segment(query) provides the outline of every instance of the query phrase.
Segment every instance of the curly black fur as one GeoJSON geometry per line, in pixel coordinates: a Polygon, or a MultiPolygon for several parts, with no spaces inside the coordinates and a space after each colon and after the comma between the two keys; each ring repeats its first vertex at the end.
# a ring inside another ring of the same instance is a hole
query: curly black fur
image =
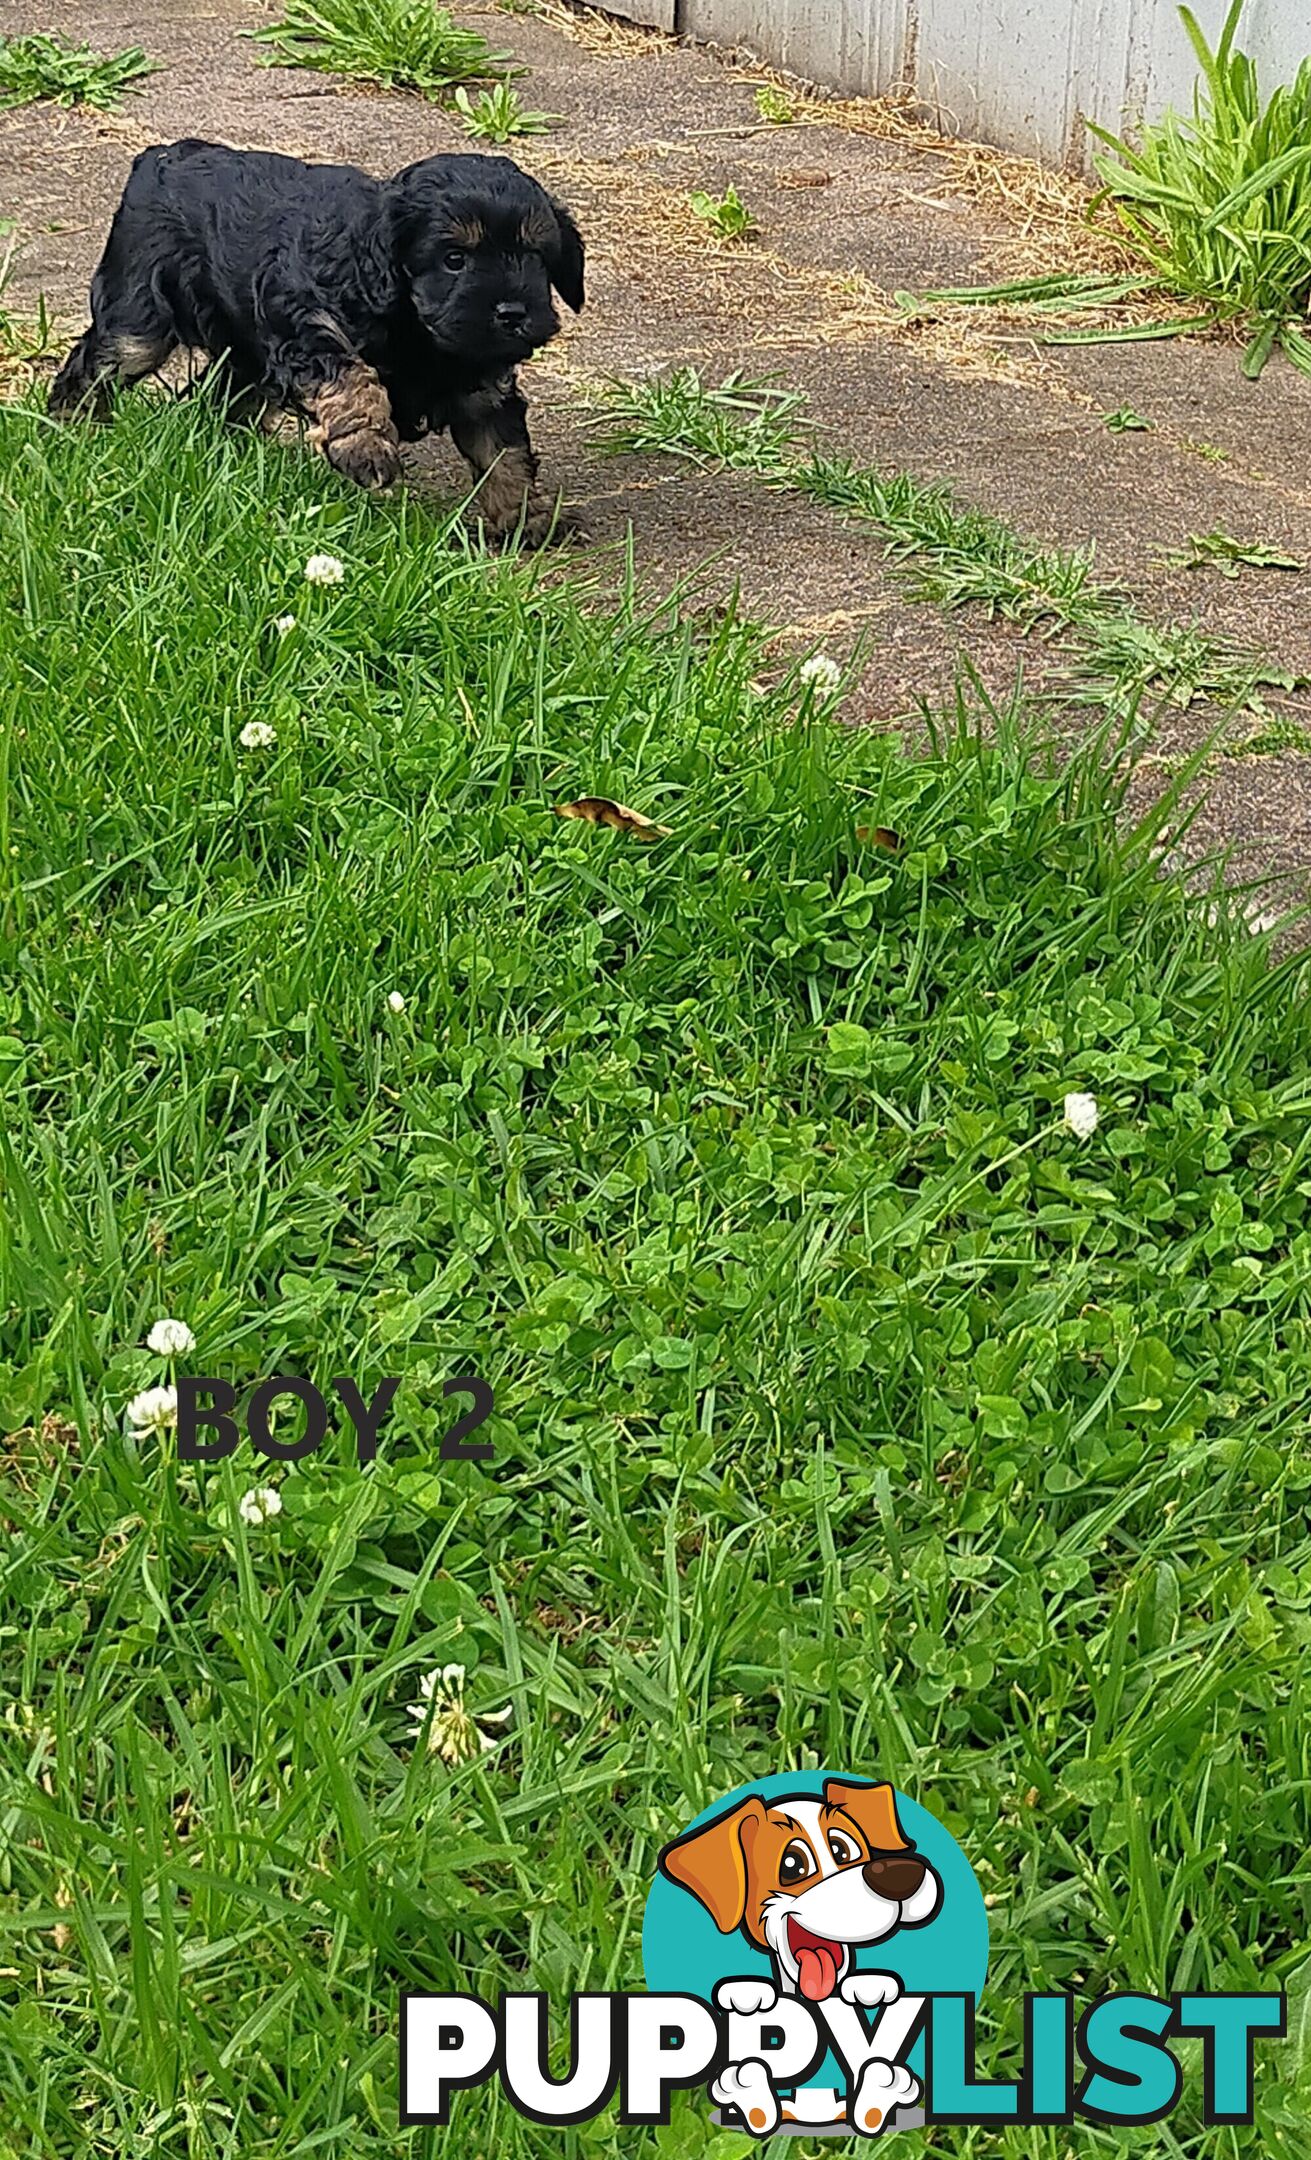
{"type": "Polygon", "coordinates": [[[540,537],[550,517],[536,490],[536,468],[514,367],[558,332],[552,285],[574,312],[584,300],[584,245],[570,214],[508,158],[455,154],[424,159],[383,184],[351,166],[311,165],[290,157],[187,140],[144,150],[135,161],[91,288],[92,326],[74,347],[51,389],[52,411],[107,410],[110,386],[152,373],[180,346],[201,349],[224,367],[235,403],[300,413],[331,463],[364,485],[387,486],[399,475],[399,442],[447,427],[480,482],[479,506],[491,527],[540,537]]]}

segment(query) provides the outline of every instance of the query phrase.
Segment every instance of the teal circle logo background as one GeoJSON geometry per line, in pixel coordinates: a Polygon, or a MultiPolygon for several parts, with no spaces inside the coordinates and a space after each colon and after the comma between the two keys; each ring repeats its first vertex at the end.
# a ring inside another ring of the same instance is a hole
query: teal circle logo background
{"type": "MultiPolygon", "coordinates": [[[[858,1947],[854,1961],[856,1969],[892,1972],[907,1993],[968,1991],[978,2001],[986,1976],[989,1944],[987,1911],[973,1868],[952,1836],[927,1809],[896,1790],[897,1815],[906,1834],[937,1872],[944,1892],[937,1915],[924,1926],[897,1930],[879,1942],[858,1947]]],[[[729,1977],[771,1977],[772,1960],[738,1932],[721,1934],[709,1912],[690,1893],[657,1872],[645,1906],[642,1940],[644,1978],[648,1992],[688,1992],[712,2003],[715,1984],[729,1977]]],[[[700,1828],[754,1794],[769,1803],[789,1794],[821,1798],[826,1779],[835,1777],[855,1783],[874,1782],[863,1774],[832,1770],[776,1774],[741,1786],[698,1814],[684,1830],[700,1828]]],[[[909,2053],[909,2065],[922,2073],[922,2038],[909,2053]]],[[[809,2082],[832,2083],[837,2079],[821,2067],[809,2082]]]]}

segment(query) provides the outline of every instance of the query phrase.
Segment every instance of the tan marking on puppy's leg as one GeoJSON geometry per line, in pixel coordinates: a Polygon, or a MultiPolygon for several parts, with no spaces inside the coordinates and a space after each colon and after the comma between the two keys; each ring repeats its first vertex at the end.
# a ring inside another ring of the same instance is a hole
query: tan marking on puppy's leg
{"type": "Polygon", "coordinates": [[[374,369],[358,361],[305,399],[313,418],[309,436],[333,467],[361,486],[381,489],[394,484],[400,473],[399,441],[389,399],[374,369]]]}
{"type": "Polygon", "coordinates": [[[174,350],[175,340],[166,336],[154,337],[129,333],[120,333],[107,338],[105,345],[105,361],[120,381],[127,383],[137,381],[161,367],[174,350]]]}
{"type": "Polygon", "coordinates": [[[550,524],[551,514],[550,506],[537,488],[534,461],[530,453],[514,446],[494,449],[495,461],[484,471],[475,500],[475,509],[493,533],[506,536],[522,526],[525,539],[532,544],[544,536],[550,524]]]}
{"type": "Polygon", "coordinates": [[[174,350],[176,340],[164,331],[154,335],[112,331],[102,335],[94,324],[75,344],[53,382],[48,406],[53,417],[68,417],[78,413],[97,419],[107,418],[111,409],[113,385],[117,382],[132,383],[159,368],[174,350]]]}
{"type": "Polygon", "coordinates": [[[537,465],[526,425],[526,408],[512,372],[460,399],[452,411],[449,422],[452,437],[478,484],[472,513],[497,538],[519,533],[527,546],[540,545],[554,525],[554,506],[542,494],[536,484],[537,465]]]}

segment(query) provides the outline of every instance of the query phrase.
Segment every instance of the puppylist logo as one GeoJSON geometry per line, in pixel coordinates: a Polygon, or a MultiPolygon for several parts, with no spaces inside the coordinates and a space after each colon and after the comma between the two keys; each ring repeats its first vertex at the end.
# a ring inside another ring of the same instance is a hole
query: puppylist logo
{"type": "Polygon", "coordinates": [[[401,2032],[402,2123],[447,2124],[456,2093],[498,2077],[510,2104],[537,2123],[563,2127],[592,2119],[618,2095],[621,2124],[667,2124],[674,2092],[703,2086],[717,2122],[763,2139],[779,2133],[875,2136],[932,2122],[985,2126],[1088,2123],[1127,2127],[1156,2122],[1174,2111],[1185,2087],[1177,2040],[1200,2041],[1199,2102],[1207,2125],[1252,2124],[1255,2041],[1284,2035],[1285,1997],[1277,1993],[1108,1994],[1081,2008],[1066,1991],[1024,1996],[1023,2055],[1014,2078],[983,2082],[976,2075],[973,2022],[988,1968],[988,1923],[983,1897],[966,1855],[933,1815],[883,1781],[819,1773],[776,1775],[740,1789],[698,1817],[662,1849],[642,1928],[645,1991],[577,1994],[570,2004],[568,2066],[558,2078],[548,2071],[548,2000],[542,1993],[504,1993],[495,2008],[470,1995],[404,1995],[401,2032]]]}

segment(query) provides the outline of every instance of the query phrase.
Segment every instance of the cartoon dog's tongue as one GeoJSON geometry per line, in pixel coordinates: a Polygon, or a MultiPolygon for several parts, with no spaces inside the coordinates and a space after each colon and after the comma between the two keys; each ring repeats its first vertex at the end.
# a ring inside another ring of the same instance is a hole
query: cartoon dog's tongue
{"type": "Polygon", "coordinates": [[[793,1917],[789,1917],[789,1942],[798,1964],[798,1983],[802,1996],[812,2002],[822,2001],[831,1994],[836,1984],[843,1954],[838,1946],[805,1930],[793,1917]]]}

